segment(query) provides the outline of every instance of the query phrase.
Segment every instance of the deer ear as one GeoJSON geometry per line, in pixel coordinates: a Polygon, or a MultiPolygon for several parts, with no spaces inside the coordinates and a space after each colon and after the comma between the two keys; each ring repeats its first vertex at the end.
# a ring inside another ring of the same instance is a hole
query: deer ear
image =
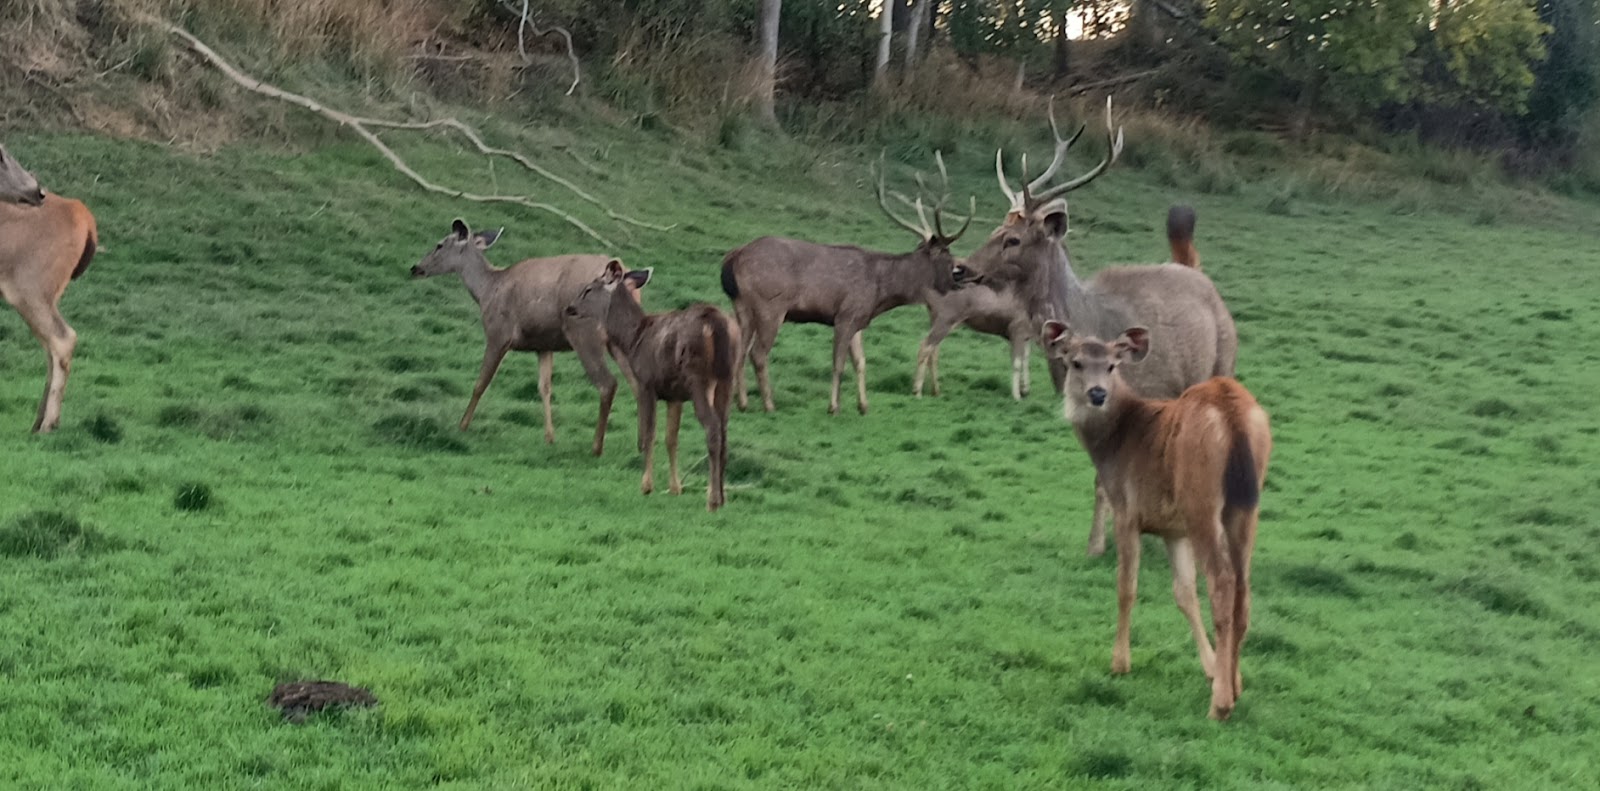
{"type": "Polygon", "coordinates": [[[1034,218],[1052,237],[1058,240],[1064,236],[1068,228],[1068,209],[1067,202],[1063,199],[1058,198],[1049,202],[1035,211],[1034,218]]]}
{"type": "Polygon", "coordinates": [[[1136,363],[1144,359],[1150,349],[1150,341],[1148,329],[1141,327],[1133,327],[1124,332],[1115,343],[1118,352],[1126,357],[1128,361],[1136,363]]]}
{"type": "Polygon", "coordinates": [[[642,289],[650,280],[653,272],[653,268],[645,268],[627,272],[623,277],[624,281],[629,285],[635,289],[642,289]]]}
{"type": "Polygon", "coordinates": [[[615,281],[623,277],[626,272],[620,259],[613,258],[606,264],[602,275],[603,279],[609,282],[615,281]]]}
{"type": "Polygon", "coordinates": [[[470,230],[464,220],[460,218],[455,218],[452,223],[452,231],[458,240],[465,241],[470,234],[470,230]]]}
{"type": "Polygon", "coordinates": [[[1048,320],[1043,325],[1041,331],[1041,337],[1046,345],[1051,344],[1062,338],[1067,337],[1070,333],[1070,327],[1066,324],[1062,322],[1054,320],[1048,320]]]}
{"type": "Polygon", "coordinates": [[[504,230],[503,226],[502,228],[496,230],[482,231],[475,235],[475,243],[479,250],[486,249],[493,246],[504,230]]]}

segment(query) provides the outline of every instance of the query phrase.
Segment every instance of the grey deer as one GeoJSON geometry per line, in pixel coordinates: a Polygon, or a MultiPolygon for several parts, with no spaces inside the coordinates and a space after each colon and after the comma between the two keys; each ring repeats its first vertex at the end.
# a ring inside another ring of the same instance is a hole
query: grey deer
{"type": "MultiPolygon", "coordinates": [[[[1100,271],[1087,281],[1077,278],[1062,242],[1068,227],[1068,205],[1062,196],[1093,181],[1110,167],[1123,149],[1122,130],[1113,128],[1109,99],[1106,118],[1108,152],[1098,165],[1075,178],[1050,186],[1076,136],[1064,140],[1057,132],[1053,161],[1040,175],[1013,192],[1004,173],[1002,152],[996,152],[996,177],[1012,208],[1003,222],[956,270],[957,280],[976,283],[1025,301],[1036,328],[1051,320],[1067,322],[1079,333],[1112,338],[1129,326],[1146,327],[1155,341],[1150,358],[1127,374],[1134,391],[1147,398],[1175,398],[1187,387],[1215,376],[1234,376],[1238,339],[1232,317],[1212,281],[1198,269],[1198,255],[1192,252],[1193,212],[1180,207],[1169,216],[1169,236],[1184,261],[1163,264],[1114,266],[1100,271]]],[[[1097,481],[1094,514],[1087,554],[1097,557],[1105,551],[1105,523],[1109,512],[1106,494],[1097,481]]],[[[1048,360],[1056,392],[1060,392],[1066,374],[1060,359],[1048,360]]]]}
{"type": "Polygon", "coordinates": [[[667,401],[666,445],[669,459],[669,493],[676,495],[682,492],[678,461],[678,436],[684,402],[690,402],[705,433],[708,455],[707,509],[714,512],[725,503],[724,480],[728,453],[727,440],[734,376],[738,361],[740,332],[733,320],[714,306],[702,303],[669,313],[645,314],[636,292],[650,281],[652,269],[625,271],[619,262],[612,261],[598,278],[588,284],[565,312],[572,320],[601,323],[614,355],[626,360],[638,404],[639,448],[645,459],[641,493],[652,493],[657,400],[667,401]]]}
{"type": "Polygon", "coordinates": [[[35,176],[25,168],[0,144],[0,203],[12,204],[19,203],[37,207],[43,203],[45,196],[35,176]]]}
{"type": "MultiPolygon", "coordinates": [[[[528,259],[505,269],[493,267],[484,252],[496,242],[504,229],[472,233],[465,222],[458,218],[452,222],[452,231],[410,271],[417,278],[453,273],[459,274],[481,311],[486,347],[479,376],[459,428],[468,429],[481,398],[490,385],[505,355],[512,350],[539,353],[539,391],[543,407],[545,442],[554,443],[551,391],[554,352],[576,351],[589,380],[600,393],[600,403],[592,451],[598,457],[603,451],[608,419],[618,384],[605,362],[607,350],[603,330],[595,323],[574,320],[563,311],[593,279],[619,260],[606,255],[580,254],[528,259]]],[[[618,360],[619,368],[628,376],[624,361],[618,360]]]]}
{"type": "Polygon", "coordinates": [[[1166,540],[1176,602],[1191,627],[1203,669],[1212,682],[1211,718],[1228,718],[1243,687],[1238,658],[1248,629],[1251,607],[1250,570],[1259,514],[1259,502],[1272,445],[1268,416],[1244,387],[1229,377],[1214,377],[1189,388],[1173,400],[1142,398],[1127,381],[1152,351],[1151,334],[1143,327],[1128,328],[1113,341],[1077,334],[1063,322],[1048,321],[1041,330],[1052,357],[1067,365],[1063,411],[1095,466],[1116,511],[1118,618],[1112,665],[1114,674],[1131,671],[1130,618],[1136,596],[1141,534],[1152,533],[1166,540]],[[1206,574],[1216,640],[1214,651],[1202,623],[1196,588],[1196,561],[1206,574]]]}
{"type": "MultiPolygon", "coordinates": [[[[868,413],[862,333],[874,318],[891,309],[909,304],[924,304],[956,288],[950,247],[971,224],[971,210],[958,231],[948,234],[943,227],[943,204],[948,195],[948,178],[941,156],[936,155],[944,190],[932,208],[932,223],[921,199],[900,199],[916,208],[918,221],[914,223],[896,215],[889,207],[882,172],[877,183],[878,204],[892,221],[917,235],[920,244],[910,253],[899,254],[880,252],[847,245],[827,245],[782,237],[762,237],[730,252],[724,258],[721,275],[722,288],[731,300],[744,338],[746,356],[755,370],[766,412],[776,409],[767,361],[782,323],[823,323],[834,327],[833,362],[829,414],[839,411],[841,380],[847,357],[854,363],[859,412],[868,413]]],[[[747,408],[748,396],[741,364],[735,382],[740,410],[747,408]]]]}
{"type": "Polygon", "coordinates": [[[6,199],[0,201],[0,296],[17,310],[46,351],[48,366],[45,388],[32,429],[36,433],[48,433],[59,426],[66,385],[78,336],[59,311],[59,302],[69,283],[86,272],[96,254],[98,239],[95,218],[81,201],[41,192],[35,179],[0,148],[0,183],[6,199]]]}

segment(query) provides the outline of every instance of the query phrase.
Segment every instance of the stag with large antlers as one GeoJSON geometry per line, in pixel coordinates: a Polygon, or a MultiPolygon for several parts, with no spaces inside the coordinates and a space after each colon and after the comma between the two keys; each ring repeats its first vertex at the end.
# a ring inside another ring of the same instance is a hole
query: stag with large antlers
{"type": "MultiPolygon", "coordinates": [[[[996,170],[1001,189],[1011,203],[1008,215],[987,241],[958,267],[957,280],[974,282],[1026,302],[1035,327],[1050,321],[1068,322],[1077,332],[1112,338],[1129,326],[1145,326],[1154,342],[1148,359],[1127,373],[1128,381],[1138,394],[1147,398],[1175,398],[1190,386],[1215,376],[1233,376],[1238,342],[1233,320],[1210,278],[1200,272],[1192,243],[1193,211],[1177,206],[1169,216],[1169,239],[1179,260],[1166,264],[1113,266],[1084,281],[1077,277],[1062,243],[1068,227],[1068,205],[1063,195],[1087,185],[1107,171],[1123,150],[1123,132],[1113,125],[1109,98],[1106,110],[1107,153],[1096,166],[1080,176],[1051,185],[1082,130],[1070,138],[1061,138],[1051,112],[1051,129],[1056,142],[1050,166],[1029,181],[1024,158],[1022,187],[1013,192],[1004,172],[1003,154],[997,151],[996,170]]],[[[1104,491],[1097,483],[1094,521],[1089,543],[1089,555],[1103,554],[1108,506],[1104,491]]],[[[1050,371],[1058,393],[1064,381],[1065,369],[1059,359],[1050,359],[1050,371]]]]}
{"type": "MultiPolygon", "coordinates": [[[[754,366],[766,411],[775,409],[767,361],[782,323],[820,323],[834,326],[833,372],[829,408],[830,415],[839,410],[842,372],[848,356],[855,366],[859,412],[868,412],[862,333],[874,318],[893,308],[923,303],[956,287],[953,277],[955,260],[949,249],[971,223],[971,207],[961,227],[953,235],[943,229],[943,205],[949,191],[942,156],[936,156],[945,190],[929,213],[922,198],[895,197],[915,209],[917,222],[901,218],[890,207],[883,174],[879,173],[877,192],[880,208],[896,223],[919,237],[919,245],[910,253],[894,254],[841,245],[827,245],[779,237],[762,237],[726,254],[721,273],[722,288],[732,301],[750,362],[754,366]]],[[[741,364],[735,387],[740,409],[747,408],[748,396],[741,364]]]]}

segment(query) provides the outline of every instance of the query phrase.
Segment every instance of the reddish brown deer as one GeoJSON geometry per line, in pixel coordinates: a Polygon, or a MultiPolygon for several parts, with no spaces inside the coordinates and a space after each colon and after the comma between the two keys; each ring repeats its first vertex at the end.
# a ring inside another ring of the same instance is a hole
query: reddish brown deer
{"type": "MultiPolygon", "coordinates": [[[[1062,195],[1086,185],[1105,172],[1121,153],[1122,131],[1113,128],[1108,101],[1106,127],[1109,153],[1085,175],[1050,186],[1076,136],[1063,140],[1052,116],[1050,125],[1056,141],[1053,160],[1043,173],[1012,192],[1004,172],[1002,155],[997,151],[995,173],[1012,207],[1005,220],[979,249],[966,258],[957,274],[958,281],[978,283],[1026,301],[1035,327],[1048,320],[1066,321],[1086,333],[1107,337],[1131,325],[1147,326],[1158,341],[1151,359],[1128,374],[1131,386],[1144,397],[1174,398],[1188,387],[1214,376],[1233,376],[1238,342],[1233,320],[1211,280],[1198,270],[1198,253],[1193,250],[1193,212],[1180,206],[1169,214],[1169,237],[1176,262],[1157,265],[1115,266],[1100,271],[1087,282],[1078,280],[1062,242],[1068,227],[1068,206],[1062,195]]],[[[1105,552],[1105,493],[1097,485],[1095,514],[1087,551],[1093,557],[1105,552]]],[[[1059,393],[1065,373],[1058,360],[1050,359],[1050,374],[1059,393]]]]}
{"type": "MultiPolygon", "coordinates": [[[[562,311],[586,285],[618,259],[602,255],[570,255],[548,258],[528,259],[504,270],[492,267],[484,252],[496,242],[503,229],[472,234],[466,223],[458,218],[452,222],[452,231],[410,271],[417,278],[452,273],[459,274],[481,311],[487,346],[479,376],[459,428],[464,431],[469,427],[479,402],[508,351],[533,351],[539,353],[539,391],[543,407],[546,443],[554,443],[551,391],[554,352],[576,350],[587,377],[600,393],[600,404],[592,451],[597,457],[603,453],[605,432],[618,383],[605,363],[606,347],[603,332],[597,324],[572,321],[562,311]]],[[[624,361],[616,360],[625,377],[629,375],[624,361]]]]}
{"type": "MultiPolygon", "coordinates": [[[[919,220],[916,224],[898,217],[889,207],[881,172],[877,192],[880,206],[890,219],[920,237],[917,249],[905,254],[882,253],[852,246],[826,245],[780,237],[763,237],[728,253],[723,262],[721,280],[724,292],[730,297],[746,344],[747,356],[756,373],[766,412],[775,409],[767,361],[782,323],[820,323],[834,326],[833,365],[829,413],[838,413],[842,372],[848,356],[855,368],[859,412],[868,412],[862,332],[880,314],[903,305],[924,304],[956,287],[951,273],[956,262],[949,249],[971,223],[971,212],[954,235],[945,233],[942,222],[943,203],[949,189],[933,206],[931,225],[920,198],[913,202],[919,220]]],[[[735,385],[740,409],[747,408],[748,398],[742,364],[735,385]]],[[[943,176],[942,157],[936,157],[943,176]]]]}
{"type": "Polygon", "coordinates": [[[702,303],[678,311],[646,315],[635,292],[650,281],[651,268],[629,272],[613,260],[602,275],[587,285],[565,312],[575,320],[602,324],[614,355],[627,362],[638,404],[639,448],[645,459],[641,493],[653,492],[653,462],[657,400],[667,401],[666,445],[669,459],[669,493],[676,495],[682,492],[678,461],[678,437],[683,404],[690,401],[705,433],[708,452],[707,509],[714,512],[725,503],[724,478],[727,461],[727,433],[740,340],[740,328],[718,308],[702,303]]]}
{"type": "Polygon", "coordinates": [[[1151,332],[1142,327],[1130,328],[1109,343],[1090,335],[1077,335],[1064,322],[1047,321],[1041,332],[1050,354],[1066,368],[1064,412],[1094,464],[1114,512],[1117,553],[1118,622],[1111,669],[1118,674],[1130,672],[1130,617],[1136,594],[1141,534],[1152,533],[1165,539],[1173,577],[1173,595],[1192,629],[1203,669],[1212,681],[1211,718],[1227,719],[1243,687],[1238,658],[1249,625],[1251,559],[1259,514],[1259,501],[1272,444],[1268,416],[1244,387],[1229,377],[1215,377],[1188,388],[1175,400],[1157,400],[1140,397],[1126,377],[1152,350],[1151,332]],[[1195,576],[1197,559],[1206,575],[1217,647],[1212,651],[1200,615],[1195,576]]]}
{"type": "MultiPolygon", "coordinates": [[[[32,430],[36,433],[48,433],[58,427],[77,334],[59,312],[59,302],[69,282],[81,276],[91,264],[98,245],[97,227],[94,217],[82,202],[52,194],[41,194],[37,206],[0,201],[0,296],[19,312],[45,350],[49,362],[45,389],[32,430]]],[[[22,203],[32,203],[25,188],[22,203]]]]}
{"type": "Polygon", "coordinates": [[[20,203],[37,207],[44,203],[44,194],[33,174],[28,171],[0,144],[0,203],[20,203]]]}

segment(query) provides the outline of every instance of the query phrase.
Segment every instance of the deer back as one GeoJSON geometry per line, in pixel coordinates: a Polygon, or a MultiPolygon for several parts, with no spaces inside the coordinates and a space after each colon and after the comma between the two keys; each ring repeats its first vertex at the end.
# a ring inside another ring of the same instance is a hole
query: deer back
{"type": "Polygon", "coordinates": [[[1149,398],[1176,398],[1191,386],[1215,376],[1233,376],[1237,337],[1233,319],[1211,280],[1198,270],[1180,264],[1117,266],[1099,272],[1087,283],[1086,295],[1094,305],[1069,318],[1076,331],[1113,338],[1124,328],[1137,325],[1147,327],[1153,340],[1148,358],[1126,370],[1127,380],[1140,395],[1149,398]]]}
{"type": "Polygon", "coordinates": [[[16,302],[28,297],[54,302],[61,296],[70,280],[83,273],[93,256],[97,242],[97,231],[94,217],[82,202],[48,193],[39,207],[0,203],[0,291],[8,301],[16,302]]]}
{"type": "Polygon", "coordinates": [[[519,340],[519,348],[542,351],[564,351],[572,348],[566,334],[571,331],[599,332],[598,322],[573,322],[564,315],[565,308],[575,300],[586,285],[602,274],[612,257],[594,254],[574,254],[554,257],[527,259],[506,270],[482,306],[485,326],[512,331],[519,340]]]}

